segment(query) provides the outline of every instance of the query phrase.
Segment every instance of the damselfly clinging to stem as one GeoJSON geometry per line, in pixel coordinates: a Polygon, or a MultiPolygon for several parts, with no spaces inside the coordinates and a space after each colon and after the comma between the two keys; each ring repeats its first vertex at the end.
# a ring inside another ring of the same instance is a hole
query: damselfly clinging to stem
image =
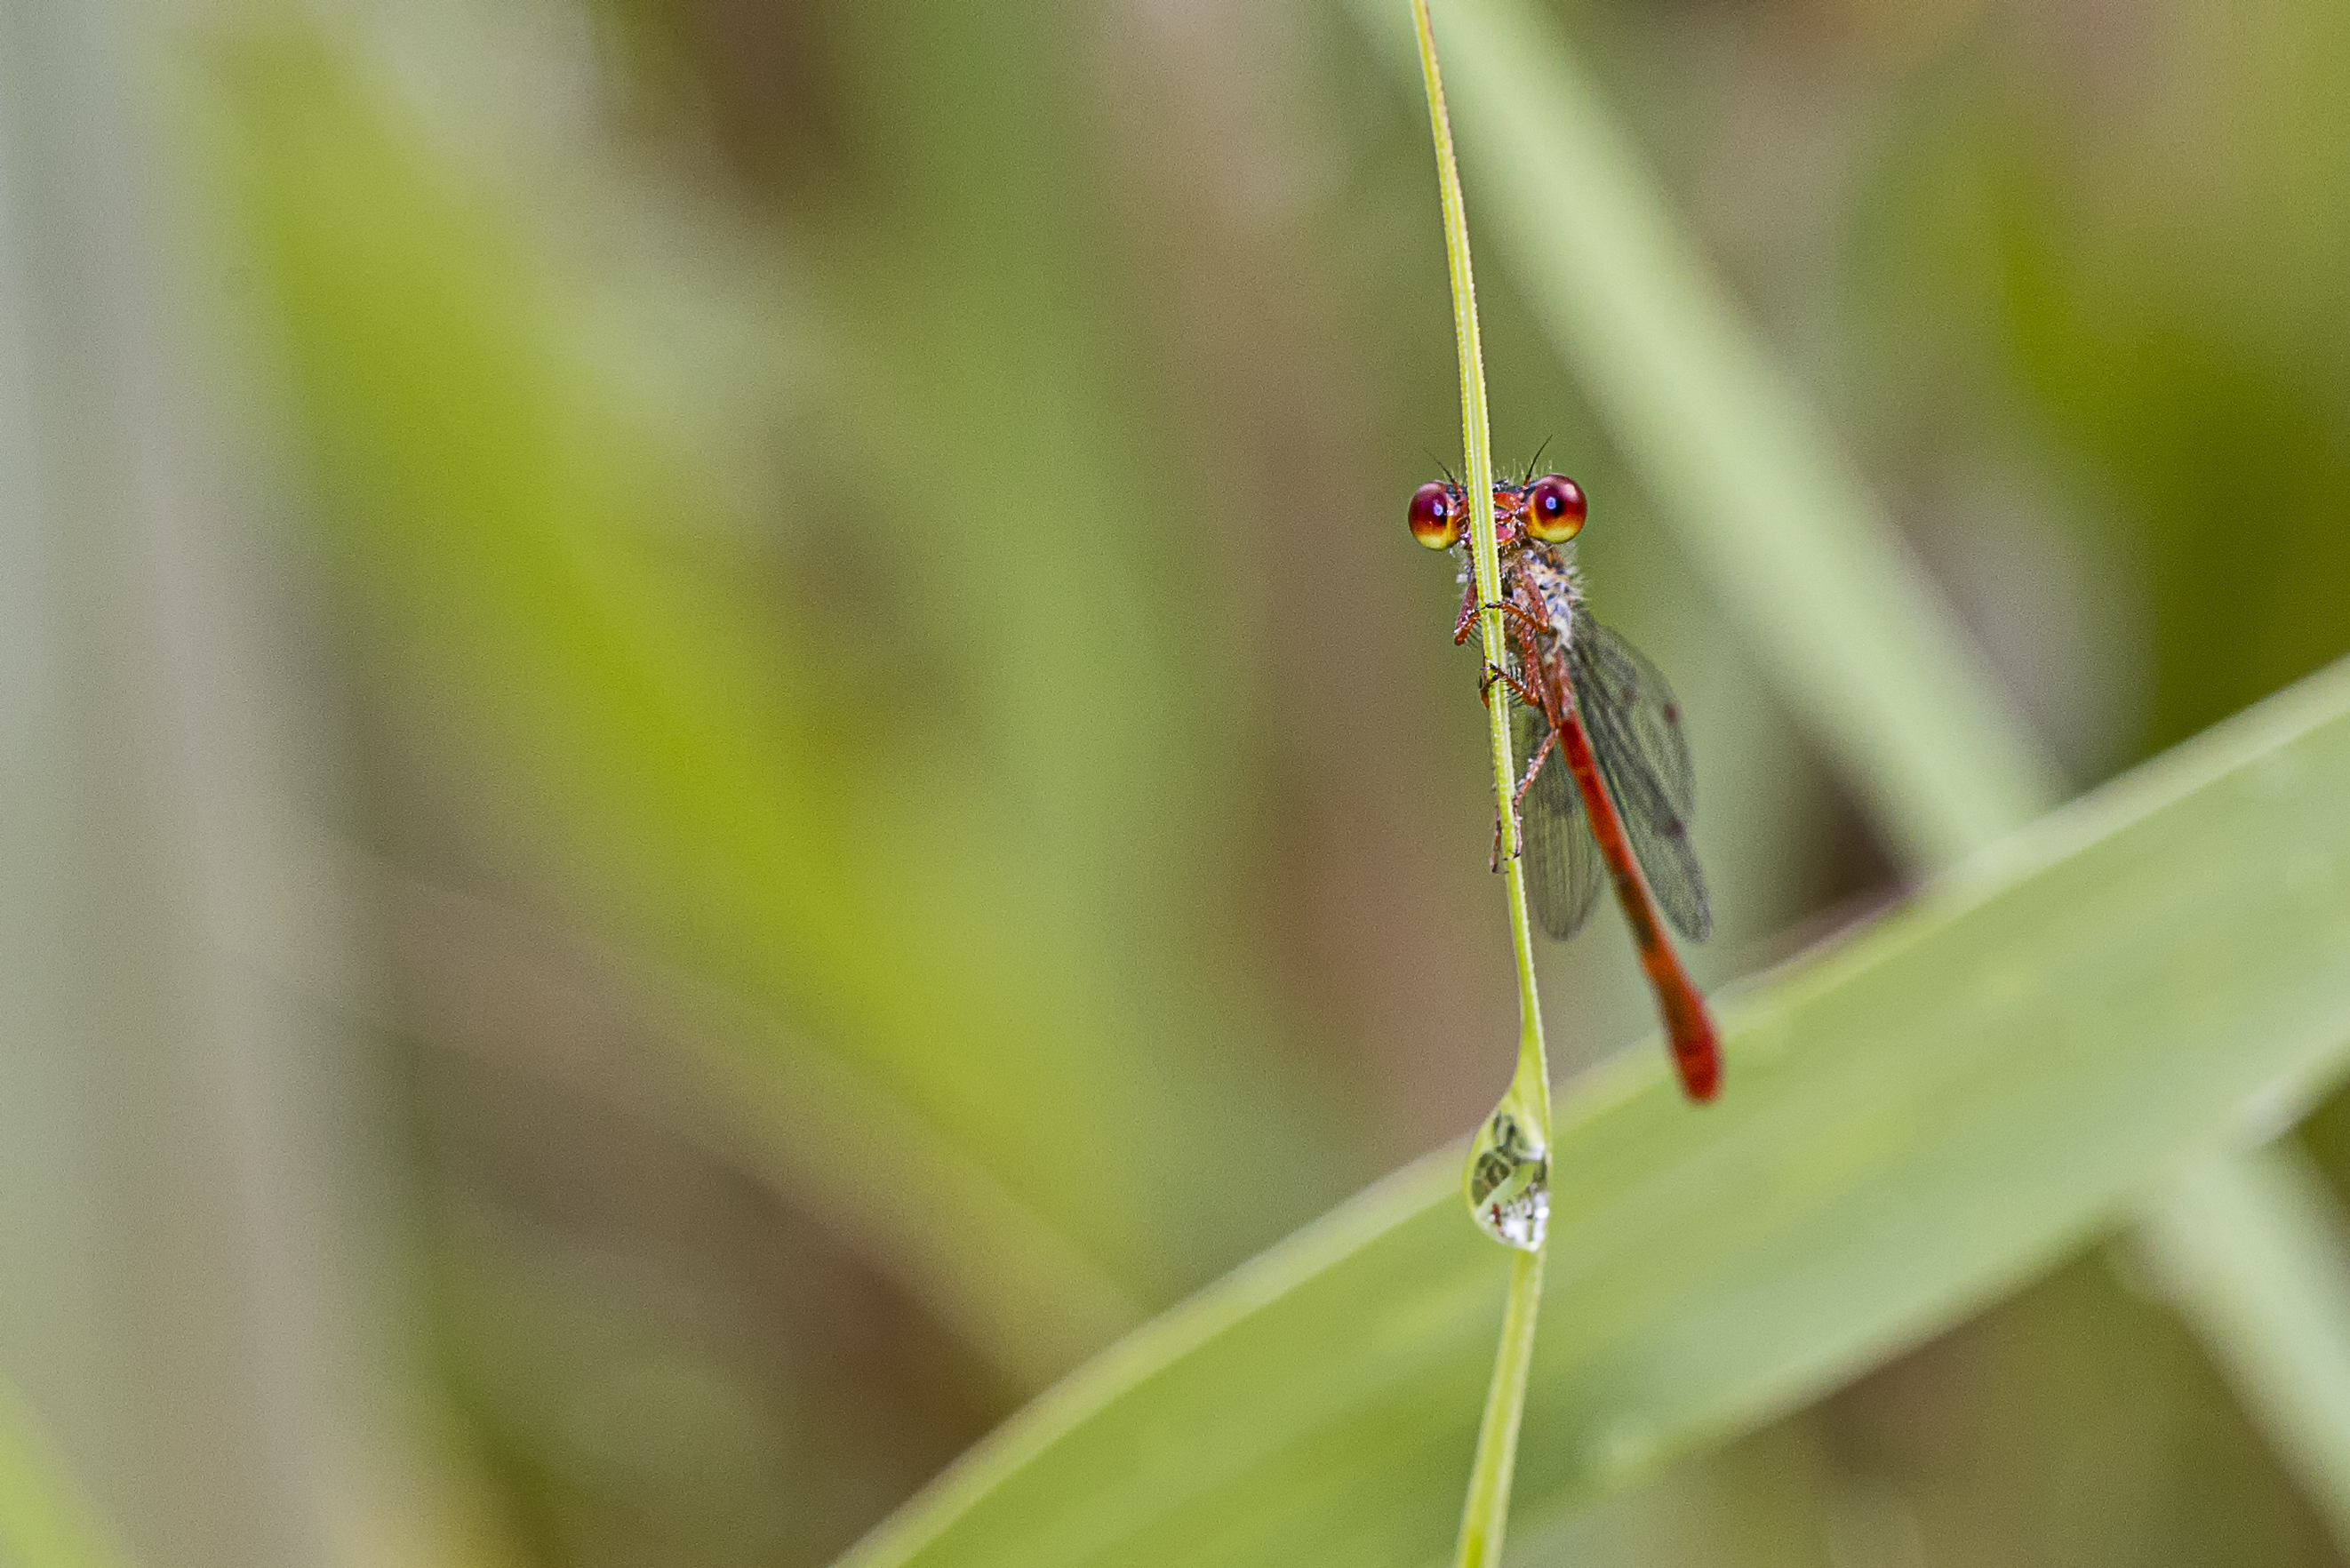
{"type": "Polygon", "coordinates": [[[1501,590],[1497,606],[1480,606],[1466,555],[1470,507],[1464,487],[1451,483],[1425,483],[1412,494],[1409,518],[1414,537],[1431,549],[1458,549],[1467,589],[1455,634],[1456,645],[1471,636],[1481,609],[1498,607],[1503,621],[1507,667],[1487,669],[1482,689],[1490,702],[1496,686],[1515,701],[1512,747],[1524,768],[1515,792],[1529,900],[1544,931],[1562,940],[1579,929],[1596,902],[1603,877],[1613,881],[1642,964],[1657,997],[1676,1067],[1690,1098],[1708,1101],[1718,1089],[1721,1069],[1718,1033],[1701,995],[1688,977],[1664,928],[1665,919],[1689,940],[1704,940],[1712,924],[1702,874],[1687,834],[1693,801],[1693,774],[1676,702],[1663,679],[1641,654],[1589,615],[1570,546],[1586,517],[1586,499],[1573,481],[1555,473],[1534,478],[1530,471],[1518,483],[1497,483],[1493,493],[1501,590]]]}

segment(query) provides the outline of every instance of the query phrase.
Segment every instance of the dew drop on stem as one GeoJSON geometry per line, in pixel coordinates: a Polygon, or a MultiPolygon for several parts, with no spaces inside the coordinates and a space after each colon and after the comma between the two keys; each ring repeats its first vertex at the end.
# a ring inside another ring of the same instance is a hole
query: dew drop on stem
{"type": "Polygon", "coordinates": [[[1540,1251],[1545,1235],[1549,1208],[1547,1148],[1534,1138],[1513,1105],[1506,1101],[1492,1116],[1472,1144],[1464,1175],[1464,1193],[1473,1219],[1490,1236],[1506,1245],[1528,1251],[1540,1251]]]}

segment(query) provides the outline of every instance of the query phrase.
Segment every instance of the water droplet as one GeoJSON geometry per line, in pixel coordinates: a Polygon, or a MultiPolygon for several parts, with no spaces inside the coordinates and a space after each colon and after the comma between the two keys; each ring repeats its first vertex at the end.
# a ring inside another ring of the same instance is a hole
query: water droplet
{"type": "Polygon", "coordinates": [[[1508,1246],[1529,1251],[1540,1250],[1546,1231],[1549,1207],[1547,1148],[1534,1138],[1508,1104],[1496,1110],[1471,1147],[1464,1177],[1464,1192],[1473,1219],[1491,1236],[1508,1246]]]}

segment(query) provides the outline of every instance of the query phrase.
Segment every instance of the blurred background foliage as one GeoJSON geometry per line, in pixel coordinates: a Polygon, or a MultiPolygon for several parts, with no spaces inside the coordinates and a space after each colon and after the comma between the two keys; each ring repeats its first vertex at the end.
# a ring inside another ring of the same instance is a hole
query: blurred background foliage
{"type": "MultiPolygon", "coordinates": [[[[76,990],[12,1066],[5,1364],[134,1562],[820,1564],[1061,1370],[1367,1181],[1469,1126],[1501,1088],[1513,1016],[1470,659],[1448,644],[1456,588],[1402,530],[1402,497],[1456,450],[1457,393],[1422,106],[1338,8],[1168,0],[883,6],[827,0],[240,1],[92,33],[19,16],[7,88],[25,385],[9,428],[54,492],[151,468],[156,427],[81,428],[80,350],[112,321],[172,323],[168,426],[204,454],[140,483],[209,496],[241,586],[151,587],[99,535],[13,531],[29,625],[88,620],[9,776],[84,835],[14,839],[28,930],[53,885],[89,909],[53,940],[97,974],[194,948],[243,883],[112,843],[109,759],[131,754],[163,779],[121,810],[174,844],[179,743],[105,681],[104,630],[165,611],[241,628],[234,758],[266,805],[219,818],[283,846],[262,899],[322,956],[281,964],[307,1002],[265,1057],[205,1053],[160,1003],[128,1025],[163,1065],[76,1033],[76,990]],[[84,206],[143,221],[160,286],[134,289],[66,243],[134,244],[84,206]],[[34,62],[110,60],[120,96],[75,109],[34,62]],[[248,1426],[214,1419],[207,1386],[262,1382],[248,1426]],[[227,1131],[190,1149],[156,1130],[211,1116],[227,1131]],[[133,151],[73,151],[110,124],[133,151]]],[[[1857,455],[2071,785],[2087,787],[2350,649],[2350,16],[2320,2],[1565,0],[1552,9],[1746,316],[1857,455]]],[[[1516,1546],[1524,1562],[1862,1564],[2332,1563],[2336,1551],[2187,1332],[2119,1256],[2095,1252],[1803,1412],[1516,1546]]],[[[1481,273],[1498,448],[1575,472],[1596,499],[1583,553],[1599,609],[1674,675],[1692,727],[1721,932],[1694,960],[1711,982],[1778,961],[1901,894],[1898,859],[1780,703],[1502,265],[1481,273]]],[[[1554,1050],[1573,1069],[1648,1029],[1628,944],[1607,922],[1545,960],[1554,1050]]],[[[2350,1174],[2350,1120],[2329,1106],[2304,1135],[2332,1175],[2350,1174]]],[[[140,692],[171,694],[187,645],[159,634],[140,692]]]]}

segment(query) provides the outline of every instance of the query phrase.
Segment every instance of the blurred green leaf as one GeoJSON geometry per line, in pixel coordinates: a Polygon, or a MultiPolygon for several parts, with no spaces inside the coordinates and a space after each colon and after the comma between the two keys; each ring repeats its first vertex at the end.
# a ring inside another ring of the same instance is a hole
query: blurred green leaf
{"type": "Polygon", "coordinates": [[[89,1513],[87,1503],[35,1430],[32,1414],[23,1407],[12,1389],[0,1386],[0,1559],[15,1568],[115,1568],[125,1561],[108,1533],[89,1513]]]}
{"type": "MultiPolygon", "coordinates": [[[[2165,1169],[2291,1111],[2350,1054],[2350,667],[2337,667],[2004,842],[1888,919],[1724,1006],[1735,1094],[1699,1116],[1682,1105],[1647,1054],[1588,1080],[1563,1102],[1555,1153],[1549,1334],[1538,1349],[1517,1485],[1523,1509],[1570,1503],[1794,1405],[1992,1297],[2113,1220],[2165,1169]]],[[[1127,1341],[1033,1407],[853,1554],[854,1564],[1419,1563],[1440,1553],[1453,1524],[1507,1261],[1459,1220],[1451,1150],[1407,1170],[1127,1341]]]]}
{"type": "MultiPolygon", "coordinates": [[[[878,609],[855,622],[871,644],[821,659],[823,628],[802,625],[683,562],[676,539],[723,537],[734,524],[586,341],[577,290],[532,225],[388,99],[378,80],[304,32],[259,27],[215,45],[223,168],[279,332],[290,396],[325,498],[318,522],[341,583],[408,688],[398,695],[488,802],[498,843],[526,846],[605,931],[785,1020],[723,1078],[755,1099],[828,1085],[817,1121],[849,1103],[889,1107],[836,1126],[827,1156],[853,1164],[870,1203],[917,1203],[968,1252],[1036,1263],[1034,1278],[969,1270],[931,1296],[954,1303],[991,1278],[1000,1293],[960,1324],[992,1351],[1022,1339],[1021,1366],[1065,1365],[1100,1343],[1104,1303],[1168,1292],[1201,1250],[1230,1248],[1235,1188],[1277,1172],[1284,1140],[1233,1132],[1282,1126],[1280,1096],[1232,1093],[1211,1051],[1148,1050],[1094,929],[1066,941],[1098,898],[1061,897],[993,818],[1031,815],[1038,804],[991,776],[988,753],[908,713],[928,700],[878,609]],[[1150,1175],[1214,1145],[1232,1151],[1213,1179],[1170,1184],[1150,1175]],[[913,1172],[989,1172],[993,1186],[950,1181],[904,1187],[913,1172]],[[805,1071],[781,1059],[794,1048],[832,1057],[805,1071]]],[[[1050,800],[1027,840],[1052,840],[1067,804],[1050,800]]],[[[1042,645],[1062,630],[1042,608],[1021,629],[1042,645]]],[[[1082,732],[1095,710],[1055,700],[1082,732]]]]}
{"type": "Polygon", "coordinates": [[[730,1167],[756,1175],[789,1197],[818,1205],[817,1219],[848,1235],[868,1259],[1020,1386],[1037,1388],[1141,1319],[1145,1313],[994,1179],[829,1056],[780,1034],[773,1018],[704,983],[629,953],[584,953],[503,907],[387,872],[369,889],[396,915],[408,954],[441,984],[421,1011],[435,1038],[513,1060],[660,1125],[730,1167]],[[874,1151],[886,1151],[890,1179],[909,1189],[947,1195],[937,1204],[869,1204],[874,1151]],[[512,1008],[504,995],[517,988],[536,994],[594,995],[593,1003],[556,1010],[512,1008]],[[582,1026],[581,1016],[629,1019],[659,1043],[607,1040],[582,1026]],[[1019,1311],[1015,1304],[1042,1283],[1055,1293],[1049,1312],[1019,1311]]]}
{"type": "Polygon", "coordinates": [[[2268,1147],[2232,1159],[2207,1161],[2189,1171],[2150,1209],[2137,1236],[2139,1246],[2270,1436],[2341,1541],[2350,1540],[2350,1435],[2343,1413],[2350,1408],[2350,1242],[2331,1190],[2296,1142],[2283,1137],[2268,1147]]]}

